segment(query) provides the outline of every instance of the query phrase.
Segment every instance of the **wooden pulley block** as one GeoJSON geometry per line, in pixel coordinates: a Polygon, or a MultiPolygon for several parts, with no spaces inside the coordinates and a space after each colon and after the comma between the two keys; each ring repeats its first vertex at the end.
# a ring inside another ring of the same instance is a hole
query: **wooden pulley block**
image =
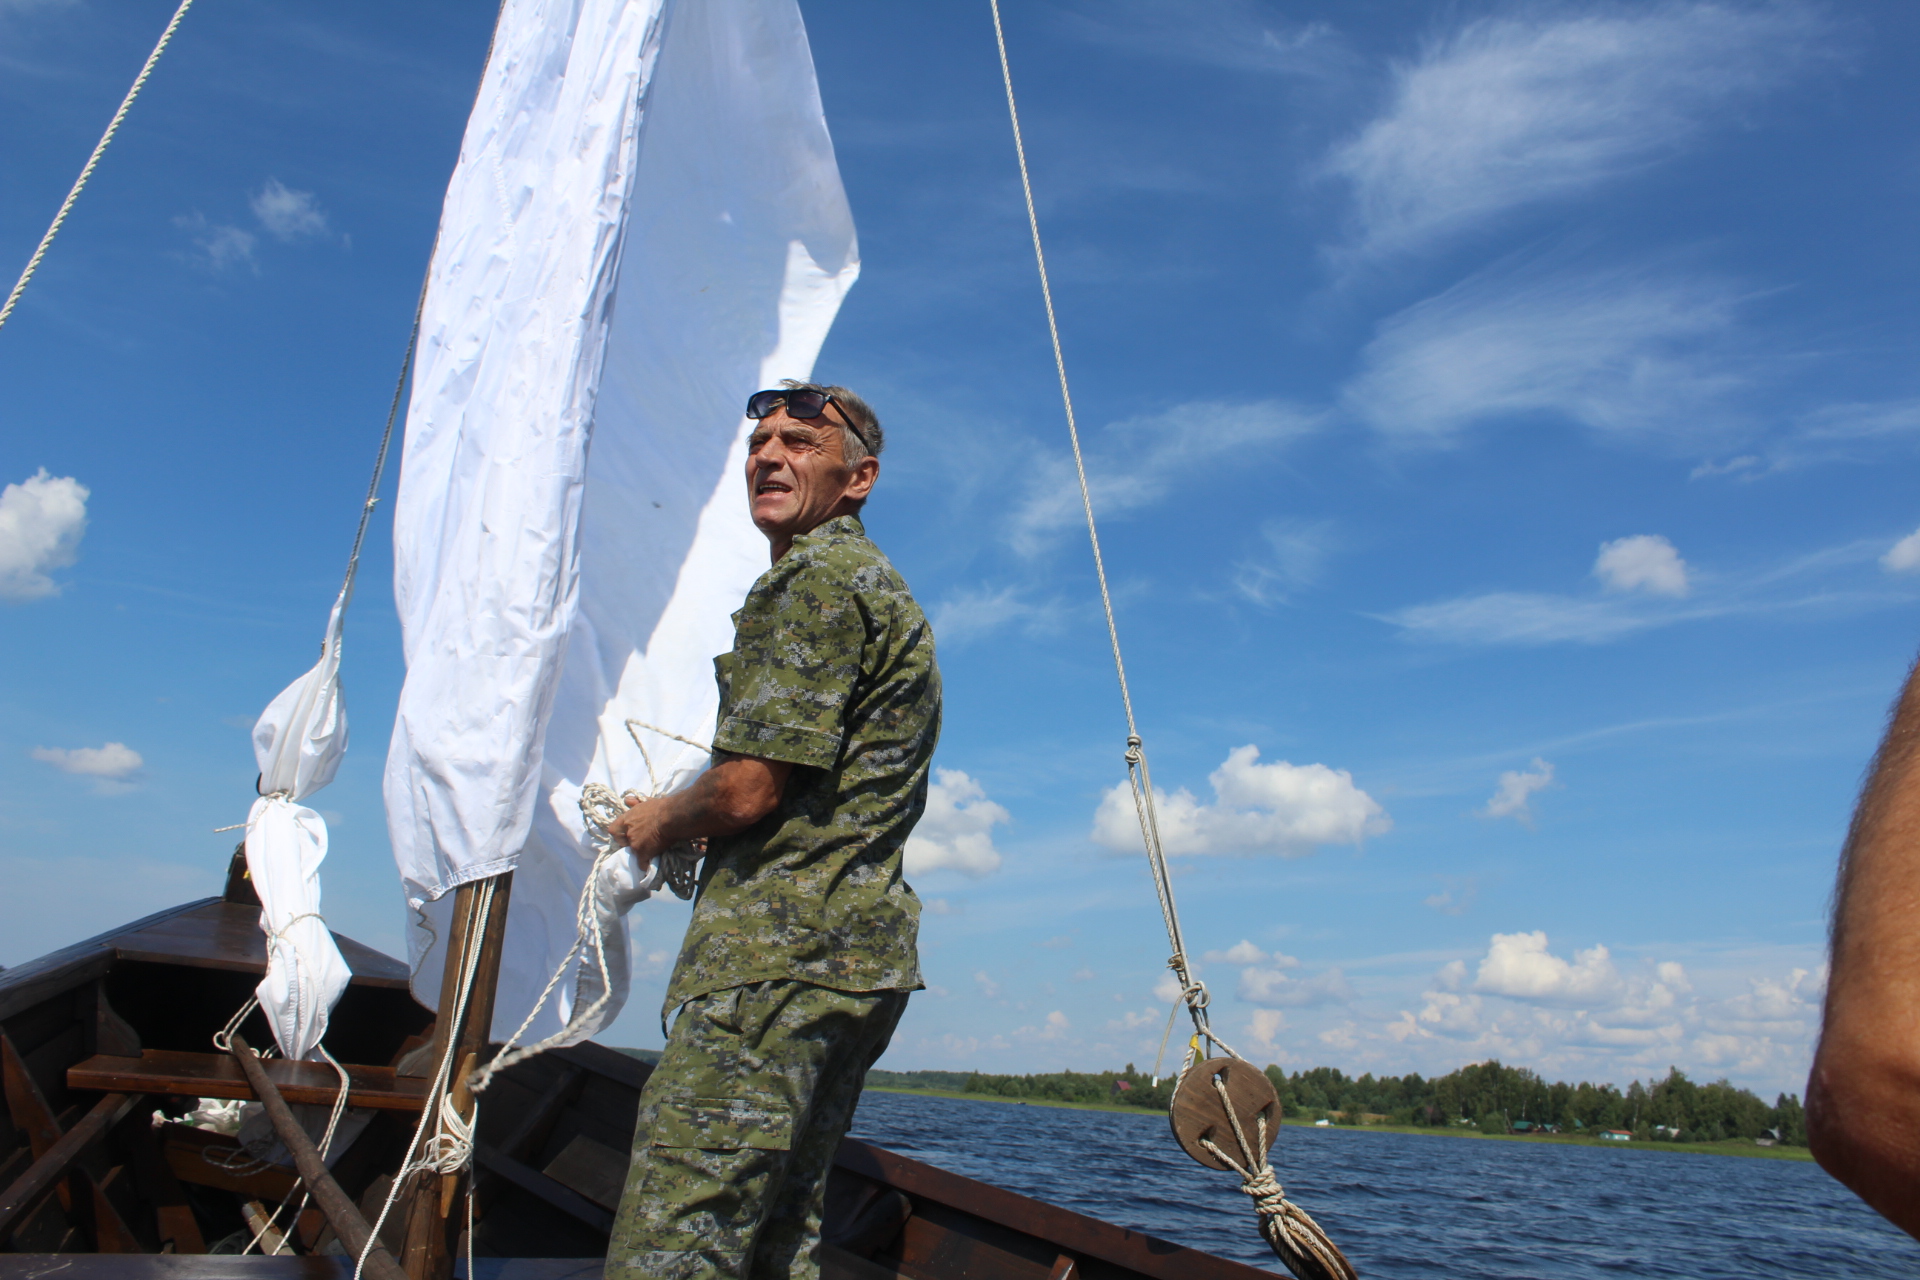
{"type": "Polygon", "coordinates": [[[1223,1057],[1202,1061],[1185,1074],[1176,1088],[1169,1116],[1176,1140],[1193,1159],[1209,1168],[1225,1170],[1230,1167],[1201,1144],[1205,1139],[1244,1166],[1247,1162],[1214,1080],[1220,1078],[1248,1143],[1260,1141],[1260,1117],[1265,1118],[1265,1146],[1269,1151],[1280,1133],[1281,1109],[1275,1089],[1263,1072],[1243,1060],[1223,1057]]]}

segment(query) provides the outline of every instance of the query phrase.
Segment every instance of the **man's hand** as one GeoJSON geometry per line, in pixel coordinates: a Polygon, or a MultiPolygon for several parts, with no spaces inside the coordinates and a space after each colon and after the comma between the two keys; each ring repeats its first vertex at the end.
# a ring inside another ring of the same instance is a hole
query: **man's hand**
{"type": "Polygon", "coordinates": [[[755,824],[776,810],[792,767],[790,763],[716,752],[713,765],[688,789],[648,800],[628,800],[628,810],[608,825],[612,840],[632,850],[644,875],[662,852],[681,842],[733,834],[755,824]]]}

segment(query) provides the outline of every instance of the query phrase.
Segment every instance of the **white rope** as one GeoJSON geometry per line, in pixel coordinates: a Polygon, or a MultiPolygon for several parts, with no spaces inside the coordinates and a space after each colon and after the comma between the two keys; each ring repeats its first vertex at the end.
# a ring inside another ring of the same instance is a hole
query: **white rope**
{"type": "MultiPolygon", "coordinates": [[[[627,808],[608,786],[591,782],[583,787],[579,802],[588,837],[596,855],[576,906],[576,936],[569,950],[549,978],[533,1007],[497,1055],[475,1075],[471,1087],[476,1096],[484,1091],[500,1071],[559,1046],[569,1038],[569,1027],[533,1045],[516,1047],[590,942],[601,977],[601,992],[585,1010],[569,1020],[569,1025],[590,1020],[602,1011],[613,995],[607,967],[604,932],[599,928],[595,908],[599,878],[619,857],[631,855],[627,847],[613,842],[609,826],[627,808]]],[[[692,897],[698,857],[677,847],[659,854],[660,878],[682,900],[692,897]]],[[[636,724],[674,738],[679,736],[629,720],[630,733],[636,724]]],[[[680,741],[707,750],[698,743],[679,737],[680,741]]]]}
{"type": "MultiPolygon", "coordinates": [[[[326,1128],[318,1148],[322,1163],[327,1161],[338,1125],[345,1111],[350,1090],[349,1072],[322,1046],[316,1046],[325,1061],[333,1067],[338,1077],[339,1085],[326,1128]]],[[[272,1229],[282,1213],[292,1201],[292,1188],[288,1195],[262,1225],[251,1241],[241,1252],[243,1256],[251,1252],[272,1229]]],[[[311,1196],[311,1189],[302,1178],[295,1181],[301,1192],[300,1201],[294,1212],[289,1231],[297,1230],[299,1218],[311,1196]]],[[[272,1253],[278,1255],[286,1243],[285,1232],[275,1243],[272,1253]]],[[[261,1160],[262,1168],[268,1163],[261,1160]]]]}
{"type": "Polygon", "coordinates": [[[0,327],[7,321],[94,171],[103,155],[194,0],[182,0],[97,144],[80,174],[0,310],[0,327]]]}
{"type": "Polygon", "coordinates": [[[1177,978],[1197,1033],[1238,1058],[1214,1037],[1206,1010],[1206,989],[1193,977],[1187,956],[1157,821],[1157,814],[1143,742],[1138,731],[1085,468],[1037,216],[998,0],[990,0],[993,22],[1028,219],[1070,441],[1128,732],[1125,758],[1150,869],[1173,954],[1168,964],[1177,978]]]}
{"type": "Polygon", "coordinates": [[[481,884],[478,902],[463,943],[454,1016],[448,1025],[447,1046],[422,1104],[421,1117],[407,1148],[408,1157],[397,1172],[378,1218],[371,1225],[367,1242],[357,1258],[352,1280],[360,1280],[368,1257],[378,1244],[380,1232],[402,1190],[417,1171],[457,1172],[471,1156],[470,1129],[459,1147],[449,1148],[438,1133],[430,1145],[421,1146],[429,1120],[446,1121],[446,1101],[454,1059],[461,1038],[457,1033],[463,1023],[478,970],[479,960],[497,885],[497,878],[490,877],[481,884]],[[456,1149],[463,1159],[450,1169],[441,1166],[456,1149]]]}
{"type": "Polygon", "coordinates": [[[1213,1075],[1211,1082],[1220,1099],[1243,1158],[1237,1160],[1208,1138],[1202,1137],[1198,1143],[1243,1178],[1242,1191],[1253,1201],[1264,1238],[1293,1274],[1303,1280],[1357,1280],[1356,1270],[1308,1212],[1288,1200],[1267,1158],[1267,1122],[1264,1112],[1255,1115],[1257,1140],[1250,1143],[1221,1074],[1213,1075]]]}

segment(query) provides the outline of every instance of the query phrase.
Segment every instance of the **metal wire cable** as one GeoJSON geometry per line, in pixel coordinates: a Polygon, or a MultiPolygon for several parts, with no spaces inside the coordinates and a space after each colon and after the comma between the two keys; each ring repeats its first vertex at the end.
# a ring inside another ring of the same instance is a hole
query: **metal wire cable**
{"type": "Polygon", "coordinates": [[[1232,1056],[1239,1056],[1213,1035],[1206,1010],[1208,999],[1206,988],[1191,975],[1157,819],[1157,812],[1145,751],[1137,726],[1077,426],[1028,167],[998,0],[989,0],[1022,186],[1051,342],[1083,508],[1128,731],[1126,758],[1129,778],[1157,896],[1172,949],[1169,964],[1181,986],[1181,994],[1195,1025],[1196,1039],[1203,1037],[1232,1056]]]}
{"type": "Polygon", "coordinates": [[[0,310],[0,326],[4,326],[61,228],[117,131],[179,26],[193,0],[182,0],[97,144],[80,174],[0,310]]]}

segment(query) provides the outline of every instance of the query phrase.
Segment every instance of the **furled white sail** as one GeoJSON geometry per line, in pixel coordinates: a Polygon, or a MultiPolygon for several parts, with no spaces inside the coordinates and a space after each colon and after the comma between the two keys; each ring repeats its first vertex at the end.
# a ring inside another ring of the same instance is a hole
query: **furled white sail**
{"type": "Polygon", "coordinates": [[[262,904],[261,927],[267,938],[268,969],[256,992],[284,1057],[295,1060],[315,1056],[332,1009],[352,977],[321,915],[320,867],[327,853],[328,831],[321,815],[299,803],[331,782],[347,746],[347,721],[339,681],[340,649],[345,611],[351,595],[350,579],[331,610],[320,661],[271,701],[257,721],[252,736],[261,779],[246,825],[245,849],[251,882],[262,904]]]}
{"type": "MultiPolygon", "coordinates": [[[[446,202],[426,300],[395,515],[396,589],[408,667],[385,778],[390,832],[414,918],[409,944],[419,998],[436,1001],[451,888],[516,867],[493,1030],[501,1039],[518,1027],[575,941],[575,907],[592,861],[578,801],[586,783],[647,793],[682,783],[699,769],[716,710],[711,658],[730,643],[730,615],[766,562],[766,544],[748,520],[743,476],[746,396],[757,387],[807,374],[858,265],[855,237],[824,120],[803,25],[794,0],[508,0],[446,202]]],[[[604,894],[605,975],[589,947],[525,1037],[585,1038],[616,1015],[626,988],[627,938],[617,910],[640,894],[630,877],[604,894]],[[591,1018],[576,1017],[609,987],[612,993],[591,1018]]]]}

